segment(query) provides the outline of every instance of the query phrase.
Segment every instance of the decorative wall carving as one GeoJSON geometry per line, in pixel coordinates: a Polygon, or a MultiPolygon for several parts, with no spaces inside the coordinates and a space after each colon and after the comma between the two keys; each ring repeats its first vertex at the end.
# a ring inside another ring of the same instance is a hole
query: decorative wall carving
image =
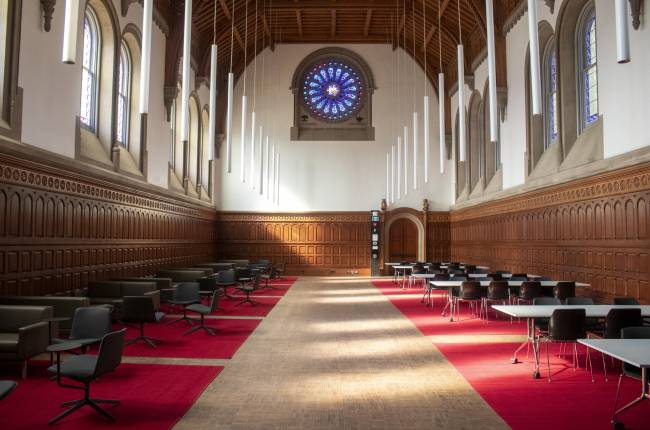
{"type": "Polygon", "coordinates": [[[590,283],[595,290],[607,296],[618,295],[632,296],[650,302],[650,261],[648,257],[650,250],[650,164],[645,164],[615,171],[521,195],[452,212],[451,217],[451,259],[489,265],[494,270],[502,269],[542,274],[556,278],[573,279],[590,283]]]}
{"type": "Polygon", "coordinates": [[[235,213],[230,212],[217,214],[217,243],[218,255],[223,258],[270,259],[275,264],[287,264],[287,273],[311,275],[346,274],[356,272],[368,275],[370,267],[370,243],[371,225],[369,212],[356,212],[281,214],[235,213]]]}
{"type": "Polygon", "coordinates": [[[159,268],[177,265],[186,265],[212,259],[214,255],[214,214],[212,210],[164,195],[124,186],[86,175],[73,168],[67,170],[37,162],[0,154],[0,294],[45,294],[83,287],[88,280],[128,275],[146,275],[155,273],[159,268]]]}
{"type": "Polygon", "coordinates": [[[56,0],[40,0],[41,5],[43,10],[43,19],[44,17],[43,27],[46,32],[49,32],[51,29],[51,22],[53,17],[55,5],[56,5],[56,0]]]}

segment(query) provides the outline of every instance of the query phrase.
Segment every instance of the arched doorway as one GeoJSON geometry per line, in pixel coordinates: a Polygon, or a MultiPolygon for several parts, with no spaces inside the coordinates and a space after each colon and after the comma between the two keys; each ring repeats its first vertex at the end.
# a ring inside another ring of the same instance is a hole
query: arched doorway
{"type": "Polygon", "coordinates": [[[417,225],[411,220],[407,218],[400,218],[391,223],[389,233],[389,246],[388,261],[392,261],[396,262],[403,261],[417,261],[419,256],[418,250],[419,246],[419,234],[417,225]]]}

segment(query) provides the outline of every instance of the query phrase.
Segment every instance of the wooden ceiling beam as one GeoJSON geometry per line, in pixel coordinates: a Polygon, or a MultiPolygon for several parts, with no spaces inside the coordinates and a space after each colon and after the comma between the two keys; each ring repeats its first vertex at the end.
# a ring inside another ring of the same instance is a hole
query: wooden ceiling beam
{"type": "Polygon", "coordinates": [[[274,41],[274,40],[270,30],[270,27],[266,18],[265,14],[262,14],[261,17],[262,22],[264,31],[269,42],[268,45],[273,52],[275,48],[274,41]]]}
{"type": "Polygon", "coordinates": [[[326,1],[295,2],[294,0],[273,0],[273,2],[267,2],[266,9],[276,11],[287,11],[292,12],[297,9],[306,10],[330,10],[335,7],[338,10],[366,10],[370,7],[374,9],[395,10],[396,5],[395,0],[376,0],[372,1],[364,0],[347,0],[338,2],[326,1]]]}
{"type": "Polygon", "coordinates": [[[422,46],[422,51],[425,51],[428,47],[429,44],[433,38],[437,31],[437,27],[436,25],[432,25],[431,29],[430,29],[425,38],[423,48],[422,46]]]}
{"type": "Polygon", "coordinates": [[[372,20],[373,11],[372,9],[368,9],[366,16],[364,30],[364,36],[368,36],[369,35],[370,27],[372,20]]]}
{"type": "MultiPolygon", "coordinates": [[[[232,24],[232,14],[227,5],[225,0],[219,0],[220,5],[223,13],[227,20],[232,24]]],[[[240,46],[243,51],[247,50],[245,44],[237,28],[233,26],[234,36],[240,46]]]]}
{"type": "Polygon", "coordinates": [[[330,35],[333,39],[336,35],[336,9],[332,9],[331,12],[331,28],[330,35]]]}

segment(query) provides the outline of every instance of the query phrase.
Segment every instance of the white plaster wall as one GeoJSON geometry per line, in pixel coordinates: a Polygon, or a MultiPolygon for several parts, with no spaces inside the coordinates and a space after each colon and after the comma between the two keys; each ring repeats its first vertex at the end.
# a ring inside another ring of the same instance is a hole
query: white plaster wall
{"type": "MultiPolygon", "coordinates": [[[[245,185],[240,182],[240,151],[242,78],[237,84],[235,91],[232,173],[228,174],[222,166],[226,145],[222,146],[217,171],[218,208],[224,210],[263,211],[344,211],[377,209],[386,192],[386,154],[402,133],[404,124],[409,126],[409,193],[394,203],[392,207],[406,206],[420,209],[424,198],[429,199],[431,209],[447,210],[451,205],[451,174],[439,175],[437,98],[431,85],[427,83],[427,92],[430,98],[430,183],[423,184],[423,137],[422,100],[424,81],[423,71],[416,66],[416,110],[419,115],[419,142],[418,190],[413,190],[412,156],[413,62],[400,50],[395,54],[389,45],[345,45],[365,58],[373,73],[377,89],[373,96],[373,124],[375,128],[375,141],[353,142],[290,142],[289,135],[293,119],[293,95],[289,89],[294,70],[305,56],[325,45],[277,45],[274,53],[266,49],[258,58],[257,110],[258,123],[271,132],[281,153],[280,202],[278,206],[250,186],[250,178],[245,185]],[[393,70],[395,55],[399,55],[402,71],[398,79],[393,70]],[[266,80],[261,82],[262,66],[266,80]]],[[[249,67],[247,90],[249,104],[246,134],[250,141],[250,114],[252,110],[253,68],[249,67]]]]}

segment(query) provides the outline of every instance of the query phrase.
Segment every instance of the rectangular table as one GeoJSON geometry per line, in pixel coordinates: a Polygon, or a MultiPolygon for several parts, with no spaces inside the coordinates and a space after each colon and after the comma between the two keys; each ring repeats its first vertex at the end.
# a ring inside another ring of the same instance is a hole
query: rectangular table
{"type": "MultiPolygon", "coordinates": [[[[514,365],[519,362],[516,356],[519,351],[532,342],[535,358],[535,370],[533,374],[534,379],[539,378],[539,369],[538,340],[535,334],[534,319],[550,319],[555,309],[585,309],[586,318],[605,318],[610,310],[616,308],[621,308],[625,309],[634,308],[640,308],[642,316],[650,316],[650,305],[552,305],[546,306],[524,305],[494,305],[492,308],[507,315],[517,318],[526,318],[527,322],[527,331],[528,339],[517,348],[514,353],[511,361],[514,365]]],[[[545,282],[557,282],[555,281],[542,281],[545,282]]],[[[576,287],[580,284],[576,282],[576,287]]]]}
{"type": "Polygon", "coordinates": [[[578,342],[590,348],[611,356],[621,361],[641,369],[641,392],[640,396],[618,409],[615,409],[612,419],[612,423],[615,428],[623,428],[622,424],[617,420],[617,415],[644,400],[650,398],[650,393],[648,389],[648,368],[650,368],[650,339],[579,339],[578,342]]]}

